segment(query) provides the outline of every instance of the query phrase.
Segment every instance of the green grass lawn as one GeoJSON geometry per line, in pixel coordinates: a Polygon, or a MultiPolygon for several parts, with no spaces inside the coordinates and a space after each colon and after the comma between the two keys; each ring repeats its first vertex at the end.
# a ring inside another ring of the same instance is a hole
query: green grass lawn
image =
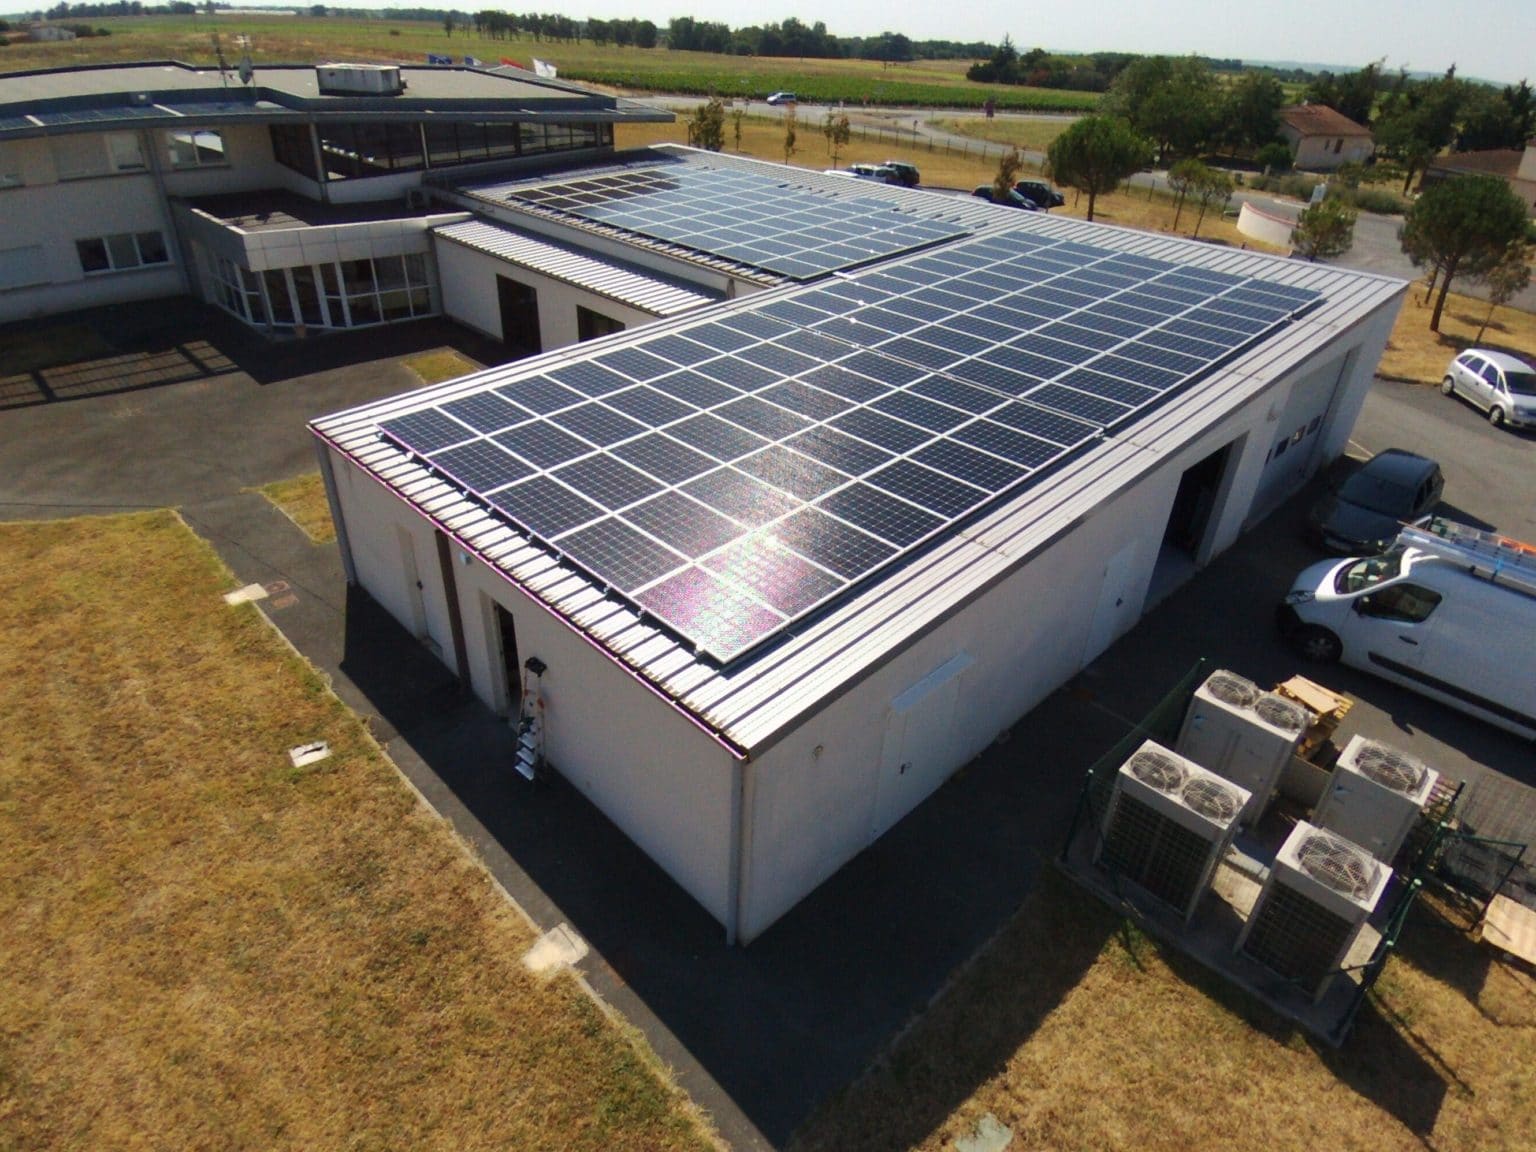
{"type": "Polygon", "coordinates": [[[173,512],[0,526],[0,561],[14,586],[0,614],[0,1022],[0,1147],[7,1149],[568,1149],[700,1152],[715,1146],[703,1122],[641,1042],[611,1021],[570,975],[535,978],[519,962],[535,935],[479,863],[406,784],[356,718],[250,605],[225,606],[233,576],[173,512]],[[317,739],[330,743],[331,759],[294,770],[286,750],[317,739]]]}

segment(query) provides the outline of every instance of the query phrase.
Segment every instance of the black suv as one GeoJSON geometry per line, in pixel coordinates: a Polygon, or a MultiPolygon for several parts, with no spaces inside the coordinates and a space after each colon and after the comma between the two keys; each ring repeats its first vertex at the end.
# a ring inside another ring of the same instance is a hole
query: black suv
{"type": "Polygon", "coordinates": [[[895,160],[885,160],[882,166],[890,169],[896,174],[898,184],[908,187],[917,187],[920,181],[919,171],[915,165],[895,160]]]}
{"type": "Polygon", "coordinates": [[[1064,197],[1048,184],[1042,181],[1022,180],[1015,183],[1014,190],[1044,210],[1064,205],[1064,197]]]}

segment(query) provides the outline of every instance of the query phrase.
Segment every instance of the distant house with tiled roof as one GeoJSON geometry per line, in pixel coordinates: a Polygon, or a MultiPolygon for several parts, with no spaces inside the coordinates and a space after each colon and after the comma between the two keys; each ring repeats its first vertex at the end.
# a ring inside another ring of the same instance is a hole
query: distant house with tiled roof
{"type": "Polygon", "coordinates": [[[1278,114],[1280,135],[1291,146],[1295,167],[1308,170],[1331,170],[1347,163],[1364,163],[1374,155],[1374,143],[1369,129],[1357,123],[1326,105],[1306,104],[1281,109],[1278,114]]]}
{"type": "Polygon", "coordinates": [[[1455,175],[1477,174],[1494,175],[1504,179],[1526,205],[1529,213],[1536,217],[1536,138],[1532,138],[1523,149],[1500,149],[1455,153],[1439,157],[1429,165],[1422,179],[1421,189],[1455,175]]]}

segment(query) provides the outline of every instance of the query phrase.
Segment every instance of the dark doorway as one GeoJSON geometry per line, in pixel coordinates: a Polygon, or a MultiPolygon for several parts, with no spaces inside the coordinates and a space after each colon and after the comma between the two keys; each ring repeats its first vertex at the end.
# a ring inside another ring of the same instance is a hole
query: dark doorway
{"type": "Polygon", "coordinates": [[[542,351],[537,294],[532,287],[499,275],[497,285],[503,342],[518,356],[536,355],[542,351]]]}
{"type": "Polygon", "coordinates": [[[1180,481],[1164,536],[1164,544],[1177,549],[1195,558],[1206,533],[1217,499],[1231,449],[1230,443],[1200,461],[1185,471],[1180,481]]]}
{"type": "Polygon", "coordinates": [[[494,604],[495,613],[508,699],[508,714],[514,716],[520,714],[521,702],[521,671],[516,640],[514,619],[511,614],[499,604],[494,604]]]}
{"type": "Polygon", "coordinates": [[[624,331],[624,325],[615,319],[581,306],[577,306],[578,342],[585,342],[624,331]]]}

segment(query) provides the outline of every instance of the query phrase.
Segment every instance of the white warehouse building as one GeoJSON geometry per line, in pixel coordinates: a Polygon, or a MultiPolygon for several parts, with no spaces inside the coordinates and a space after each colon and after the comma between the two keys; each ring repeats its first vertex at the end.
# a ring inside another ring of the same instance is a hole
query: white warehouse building
{"type": "Polygon", "coordinates": [[[1214,556],[1345,446],[1406,287],[1394,280],[1187,241],[798,172],[772,164],[673,152],[517,186],[545,236],[585,234],[604,257],[629,242],[629,262],[656,268],[679,244],[728,275],[740,263],[763,274],[671,317],[314,422],[347,573],[495,709],[515,718],[522,708],[522,668],[535,662],[544,755],[741,942],[757,936],[1132,625],[1153,600],[1214,556]],[[736,218],[717,193],[746,178],[778,186],[753,190],[751,223],[736,218]]]}

